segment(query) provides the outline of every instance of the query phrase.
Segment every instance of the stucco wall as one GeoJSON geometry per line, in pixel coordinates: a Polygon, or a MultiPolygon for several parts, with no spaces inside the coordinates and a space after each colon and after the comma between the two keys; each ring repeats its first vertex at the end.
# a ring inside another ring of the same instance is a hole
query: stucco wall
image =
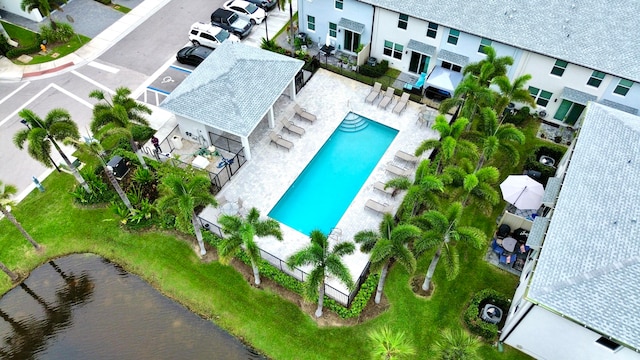
{"type": "Polygon", "coordinates": [[[34,10],[29,13],[22,10],[20,6],[22,0],[0,0],[0,9],[26,18],[34,21],[39,22],[44,19],[38,10],[34,10]]]}

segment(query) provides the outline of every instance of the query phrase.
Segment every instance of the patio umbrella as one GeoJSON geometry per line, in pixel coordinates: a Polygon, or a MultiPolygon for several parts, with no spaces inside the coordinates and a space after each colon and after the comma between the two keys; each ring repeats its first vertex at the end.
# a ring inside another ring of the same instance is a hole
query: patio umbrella
{"type": "Polygon", "coordinates": [[[512,204],[517,208],[522,210],[531,209],[537,209],[541,206],[544,193],[544,189],[543,185],[526,175],[510,175],[500,184],[500,188],[503,195],[504,200],[512,204]]]}

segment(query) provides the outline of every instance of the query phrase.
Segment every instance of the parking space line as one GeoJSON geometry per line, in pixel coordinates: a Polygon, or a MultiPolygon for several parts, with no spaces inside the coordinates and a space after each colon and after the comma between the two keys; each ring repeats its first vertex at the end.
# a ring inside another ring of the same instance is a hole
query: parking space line
{"type": "Polygon", "coordinates": [[[174,65],[169,66],[169,68],[173,68],[173,69],[185,72],[189,74],[193,73],[192,72],[192,70],[191,70],[174,65]]]}
{"type": "Polygon", "coordinates": [[[92,61],[87,64],[87,65],[93,67],[97,69],[106,71],[111,73],[114,74],[118,73],[120,70],[120,69],[106,65],[93,61],[92,61]]]}
{"type": "Polygon", "coordinates": [[[94,105],[76,95],[61,87],[55,84],[52,84],[52,87],[61,92],[72,98],[78,102],[92,109],[94,105]]]}
{"type": "Polygon", "coordinates": [[[110,94],[115,94],[115,91],[92,79],[74,70],[71,73],[90,83],[103,90],[110,94]]]}
{"type": "Polygon", "coordinates": [[[0,126],[4,125],[5,123],[15,116],[20,111],[25,108],[30,104],[33,102],[44,93],[50,89],[55,84],[51,83],[45,87],[37,93],[31,98],[22,105],[18,107],[17,108],[17,109],[10,114],[1,121],[0,122],[0,126]]]}
{"type": "Polygon", "coordinates": [[[156,88],[150,86],[146,89],[159,93],[161,93],[167,95],[168,95],[171,93],[164,90],[156,88]]]}

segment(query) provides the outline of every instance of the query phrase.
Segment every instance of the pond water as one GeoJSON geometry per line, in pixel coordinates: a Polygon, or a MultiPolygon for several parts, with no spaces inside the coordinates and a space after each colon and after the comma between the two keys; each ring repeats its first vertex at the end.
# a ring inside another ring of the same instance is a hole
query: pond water
{"type": "Polygon", "coordinates": [[[226,332],[161,294],[139,278],[126,272],[118,266],[98,256],[82,254],[69,256],[52,261],[39,267],[21,284],[0,298],[0,358],[7,359],[265,359],[226,332]]]}

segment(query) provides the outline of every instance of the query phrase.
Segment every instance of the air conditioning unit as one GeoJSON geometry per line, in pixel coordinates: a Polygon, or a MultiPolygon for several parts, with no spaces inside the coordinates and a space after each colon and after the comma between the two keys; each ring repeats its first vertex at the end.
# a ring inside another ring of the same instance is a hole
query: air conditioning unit
{"type": "Polygon", "coordinates": [[[537,113],[538,117],[541,118],[546,118],[547,114],[547,111],[543,109],[544,110],[539,110],[537,113]]]}
{"type": "Polygon", "coordinates": [[[515,104],[512,102],[510,102],[507,107],[507,109],[512,110],[515,108],[515,104]]]}

